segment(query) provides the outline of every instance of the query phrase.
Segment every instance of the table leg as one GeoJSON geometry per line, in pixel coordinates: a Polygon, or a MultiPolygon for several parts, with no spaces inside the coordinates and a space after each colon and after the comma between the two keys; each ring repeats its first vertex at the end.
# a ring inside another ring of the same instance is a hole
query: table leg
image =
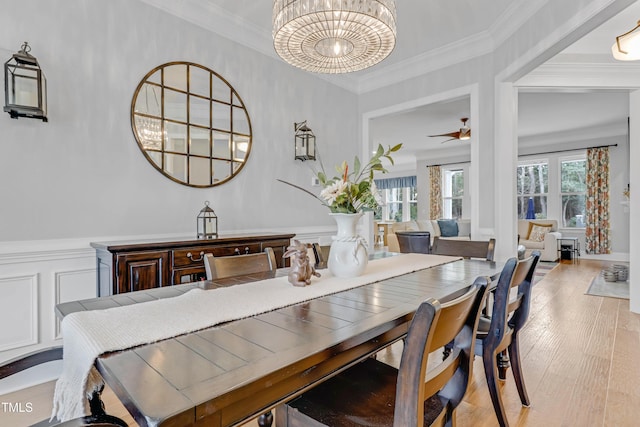
{"type": "Polygon", "coordinates": [[[273,415],[271,411],[268,411],[260,416],[258,419],[258,425],[261,427],[271,427],[273,423],[273,415]]]}

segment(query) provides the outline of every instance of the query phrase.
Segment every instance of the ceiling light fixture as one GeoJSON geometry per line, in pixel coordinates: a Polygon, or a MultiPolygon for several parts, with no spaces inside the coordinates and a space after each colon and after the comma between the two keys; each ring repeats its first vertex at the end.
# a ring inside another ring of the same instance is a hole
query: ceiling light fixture
{"type": "Polygon", "coordinates": [[[636,27],[626,33],[616,37],[616,42],[613,44],[612,49],[613,57],[618,60],[627,61],[640,60],[640,31],[635,31],[640,28],[640,21],[638,21],[636,27]]]}
{"type": "Polygon", "coordinates": [[[273,37],[275,50],[281,58],[292,65],[311,72],[334,74],[352,72],[364,69],[376,64],[388,56],[394,48],[396,40],[396,12],[394,0],[273,0],[273,37]]]}

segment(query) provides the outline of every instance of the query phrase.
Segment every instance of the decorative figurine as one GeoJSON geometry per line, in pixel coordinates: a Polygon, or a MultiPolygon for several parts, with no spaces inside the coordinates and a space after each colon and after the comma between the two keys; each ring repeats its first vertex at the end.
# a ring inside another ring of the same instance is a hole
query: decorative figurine
{"type": "Polygon", "coordinates": [[[288,275],[288,281],[295,286],[306,286],[311,284],[311,276],[321,277],[321,275],[315,271],[314,265],[309,262],[309,259],[306,244],[294,239],[292,244],[287,249],[283,256],[284,258],[291,257],[291,262],[290,271],[288,275]]]}

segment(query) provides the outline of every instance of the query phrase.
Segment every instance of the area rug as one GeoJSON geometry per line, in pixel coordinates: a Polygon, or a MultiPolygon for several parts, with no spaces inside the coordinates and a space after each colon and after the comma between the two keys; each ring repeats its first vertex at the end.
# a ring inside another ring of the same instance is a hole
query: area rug
{"type": "MultiPolygon", "coordinates": [[[[592,281],[586,293],[587,295],[608,297],[624,299],[629,299],[629,281],[621,281],[609,282],[604,280],[604,276],[601,271],[592,281]]],[[[629,263],[621,263],[618,264],[627,265],[629,263]]]]}
{"type": "Polygon", "coordinates": [[[552,262],[540,261],[537,266],[536,269],[534,276],[534,285],[544,278],[544,276],[550,271],[558,265],[558,263],[556,262],[552,262]]]}

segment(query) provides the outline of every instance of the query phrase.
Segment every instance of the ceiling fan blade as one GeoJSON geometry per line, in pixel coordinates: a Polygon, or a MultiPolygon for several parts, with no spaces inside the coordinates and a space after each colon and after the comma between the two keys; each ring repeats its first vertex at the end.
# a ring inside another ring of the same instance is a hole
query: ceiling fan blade
{"type": "Polygon", "coordinates": [[[457,132],[453,132],[444,134],[430,135],[427,136],[431,137],[451,137],[458,140],[460,133],[458,130],[457,132]]]}
{"type": "Polygon", "coordinates": [[[447,140],[440,142],[443,143],[444,143],[455,140],[458,140],[458,138],[450,138],[452,139],[447,139],[447,140]]]}

